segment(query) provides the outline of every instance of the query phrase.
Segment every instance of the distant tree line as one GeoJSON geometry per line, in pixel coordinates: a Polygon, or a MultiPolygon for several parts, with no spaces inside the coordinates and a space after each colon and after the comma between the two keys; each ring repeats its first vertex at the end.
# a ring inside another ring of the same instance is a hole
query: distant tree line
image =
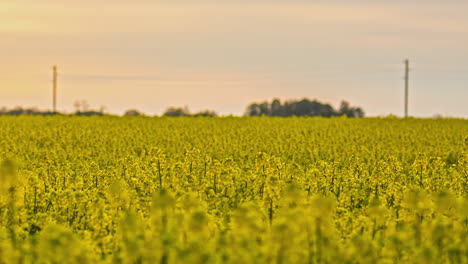
{"type": "Polygon", "coordinates": [[[66,115],[89,116],[96,116],[110,115],[105,113],[104,114],[105,107],[103,106],[98,110],[94,110],[90,108],[90,106],[86,100],[79,100],[74,102],[75,112],[70,114],[66,114],[61,112],[56,112],[48,110],[43,111],[36,108],[35,107],[31,108],[16,107],[12,109],[8,109],[4,107],[0,108],[0,115],[66,115]]]}
{"type": "MultiPolygon", "coordinates": [[[[278,116],[282,117],[299,116],[319,116],[328,117],[345,115],[349,117],[364,117],[364,111],[359,107],[353,107],[346,101],[341,102],[339,109],[334,109],[330,104],[326,104],[305,98],[301,100],[291,100],[283,102],[276,98],[270,102],[253,103],[248,106],[245,113],[246,116],[278,116]]],[[[213,110],[206,110],[193,113],[186,107],[169,107],[164,111],[163,116],[175,117],[186,116],[191,116],[196,117],[200,116],[209,117],[215,117],[219,115],[213,110]]],[[[35,108],[27,108],[17,107],[10,110],[4,107],[0,109],[0,115],[66,115],[62,113],[50,111],[42,111],[35,108]]],[[[84,101],[77,101],[75,104],[76,111],[70,115],[84,116],[109,115],[104,113],[104,106],[99,110],[95,110],[89,109],[89,105],[84,101]]],[[[145,114],[135,109],[128,109],[123,116],[139,116],[145,114]]]]}
{"type": "MultiPolygon", "coordinates": [[[[208,110],[193,113],[192,114],[188,108],[188,107],[170,107],[165,110],[163,116],[178,117],[187,116],[191,116],[198,117],[196,116],[215,117],[219,115],[214,111],[208,110]]],[[[124,116],[135,116],[144,115],[143,113],[135,109],[130,109],[130,110],[125,111],[124,116]]]]}
{"type": "Polygon", "coordinates": [[[341,102],[339,109],[335,109],[329,104],[322,103],[316,100],[310,100],[305,98],[301,100],[291,100],[282,102],[278,99],[274,99],[270,102],[267,101],[259,103],[253,103],[248,106],[245,113],[246,116],[277,116],[281,117],[300,116],[322,116],[324,117],[341,116],[345,115],[349,117],[364,117],[365,113],[360,107],[352,107],[348,102],[344,101],[341,102]]]}
{"type": "MultiPolygon", "coordinates": [[[[0,115],[13,115],[17,116],[22,115],[41,115],[45,116],[52,115],[66,115],[63,113],[59,112],[55,112],[47,110],[43,111],[36,108],[28,108],[16,107],[12,109],[8,109],[4,107],[0,109],[0,115]]],[[[84,111],[77,111],[69,115],[85,116],[89,116],[100,115],[98,116],[107,115],[101,110],[88,110],[84,111]]]]}
{"type": "Polygon", "coordinates": [[[51,115],[58,114],[51,111],[43,111],[39,110],[36,108],[28,108],[16,107],[12,109],[8,109],[4,107],[0,108],[0,115],[51,115]]]}
{"type": "MultiPolygon", "coordinates": [[[[178,117],[187,116],[191,116],[198,117],[196,116],[215,117],[219,115],[215,112],[216,111],[206,110],[194,113],[191,113],[188,107],[170,107],[165,110],[163,116],[178,117]]],[[[124,116],[135,116],[144,115],[143,113],[135,109],[128,109],[124,114],[124,116]]]]}
{"type": "MultiPolygon", "coordinates": [[[[104,112],[104,107],[99,110],[85,109],[77,109],[74,113],[66,114],[59,112],[47,111],[49,110],[43,111],[36,108],[27,108],[17,107],[10,109],[3,107],[0,110],[0,115],[65,115],[88,116],[96,116],[110,115],[105,113],[104,112]]],[[[191,116],[198,117],[196,116],[215,117],[219,115],[215,111],[207,110],[191,113],[187,107],[170,107],[162,114],[165,116],[177,117],[178,116],[191,116]]],[[[139,110],[133,109],[128,109],[124,114],[124,116],[142,116],[145,114],[139,110]]]]}
{"type": "Polygon", "coordinates": [[[196,117],[200,116],[209,117],[215,117],[219,115],[214,111],[210,110],[208,110],[200,111],[195,113],[191,113],[188,107],[169,107],[164,113],[163,115],[166,116],[176,117],[179,116],[192,116],[196,117]]]}

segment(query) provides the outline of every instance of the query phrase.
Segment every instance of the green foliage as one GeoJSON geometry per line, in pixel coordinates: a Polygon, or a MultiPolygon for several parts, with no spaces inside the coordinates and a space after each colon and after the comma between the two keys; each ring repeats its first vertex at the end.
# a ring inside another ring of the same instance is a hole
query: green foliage
{"type": "Polygon", "coordinates": [[[194,113],[191,113],[188,107],[170,107],[164,112],[163,116],[176,117],[189,116],[200,117],[216,117],[218,114],[214,111],[210,110],[205,110],[194,113]]]}
{"type": "Polygon", "coordinates": [[[428,120],[387,118],[367,119],[333,118],[192,118],[139,118],[48,116],[1,116],[0,122],[0,263],[311,263],[468,263],[468,157],[466,145],[468,121],[459,119],[428,120]]]}
{"type": "Polygon", "coordinates": [[[283,117],[300,116],[317,116],[328,117],[337,116],[360,117],[364,117],[365,113],[360,107],[351,107],[349,103],[345,101],[342,101],[338,110],[336,110],[329,104],[325,104],[314,100],[312,101],[306,98],[299,100],[290,100],[282,103],[279,99],[275,99],[271,102],[251,103],[246,109],[245,116],[279,116],[283,117]]]}

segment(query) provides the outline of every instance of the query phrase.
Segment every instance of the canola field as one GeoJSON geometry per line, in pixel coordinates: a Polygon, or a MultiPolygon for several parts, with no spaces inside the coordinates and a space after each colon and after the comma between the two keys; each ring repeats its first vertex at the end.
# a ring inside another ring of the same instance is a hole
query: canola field
{"type": "Polygon", "coordinates": [[[13,117],[1,116],[0,121],[0,263],[302,263],[468,263],[468,120],[459,119],[333,118],[234,118],[73,117],[69,116],[35,117],[13,117]]]}

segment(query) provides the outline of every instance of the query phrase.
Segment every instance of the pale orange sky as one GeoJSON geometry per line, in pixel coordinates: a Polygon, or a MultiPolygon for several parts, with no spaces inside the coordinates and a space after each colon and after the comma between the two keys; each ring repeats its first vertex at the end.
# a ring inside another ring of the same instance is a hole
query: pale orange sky
{"type": "Polygon", "coordinates": [[[278,97],[283,99],[308,97],[337,105],[342,98],[363,107],[369,115],[403,114],[403,61],[407,56],[411,59],[413,68],[411,77],[410,112],[417,116],[431,116],[435,114],[468,117],[468,107],[465,102],[468,97],[468,7],[467,1],[346,1],[264,0],[214,1],[84,0],[80,1],[54,0],[2,0],[0,6],[0,106],[36,106],[43,109],[51,107],[51,65],[58,64],[60,73],[59,110],[72,111],[74,100],[86,100],[96,109],[104,104],[109,112],[120,113],[129,108],[137,108],[150,114],[161,113],[169,106],[189,106],[192,110],[213,109],[223,114],[242,114],[248,103],[278,97]]]}

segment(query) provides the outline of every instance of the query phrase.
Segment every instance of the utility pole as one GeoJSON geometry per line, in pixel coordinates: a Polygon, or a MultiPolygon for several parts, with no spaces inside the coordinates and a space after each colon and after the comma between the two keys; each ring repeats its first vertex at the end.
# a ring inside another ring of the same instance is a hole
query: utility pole
{"type": "Polygon", "coordinates": [[[56,107],[57,101],[56,99],[57,95],[57,86],[58,82],[57,78],[58,76],[57,67],[55,64],[53,67],[53,112],[56,113],[57,111],[56,107]]]}
{"type": "Polygon", "coordinates": [[[409,80],[409,61],[407,58],[404,63],[405,63],[405,78],[404,76],[405,84],[405,102],[404,110],[405,118],[409,117],[408,116],[408,98],[409,80]]]}

